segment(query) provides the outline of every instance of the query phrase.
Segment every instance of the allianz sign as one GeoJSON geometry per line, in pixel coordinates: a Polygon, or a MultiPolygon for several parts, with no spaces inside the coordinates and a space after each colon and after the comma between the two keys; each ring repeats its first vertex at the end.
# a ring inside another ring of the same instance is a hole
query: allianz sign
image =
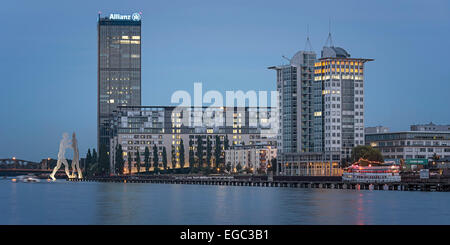
{"type": "Polygon", "coordinates": [[[109,19],[112,20],[127,20],[140,21],[141,19],[141,15],[138,13],[133,13],[132,15],[128,15],[114,14],[110,14],[109,19]]]}

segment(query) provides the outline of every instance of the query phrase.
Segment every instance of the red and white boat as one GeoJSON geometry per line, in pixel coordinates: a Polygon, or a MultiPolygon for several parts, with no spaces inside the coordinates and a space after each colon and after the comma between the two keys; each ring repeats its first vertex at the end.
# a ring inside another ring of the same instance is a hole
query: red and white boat
{"type": "Polygon", "coordinates": [[[363,159],[361,159],[344,170],[342,177],[344,182],[369,183],[388,183],[399,182],[401,181],[400,170],[400,166],[393,164],[385,164],[377,162],[368,161],[363,159]]]}

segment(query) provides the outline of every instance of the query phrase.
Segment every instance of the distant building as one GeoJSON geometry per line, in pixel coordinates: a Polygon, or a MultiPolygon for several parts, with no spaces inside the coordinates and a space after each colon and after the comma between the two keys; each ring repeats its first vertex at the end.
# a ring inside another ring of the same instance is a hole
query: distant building
{"type": "MultiPolygon", "coordinates": [[[[173,106],[123,106],[116,109],[112,122],[112,136],[110,140],[110,161],[111,173],[115,172],[115,158],[116,147],[120,144],[123,150],[124,161],[128,162],[128,152],[131,153],[133,166],[135,165],[134,159],[138,150],[140,153],[141,160],[143,163],[145,147],[148,147],[151,153],[150,157],[153,164],[153,148],[156,144],[158,151],[158,162],[162,163],[162,151],[166,147],[168,166],[178,168],[180,165],[179,152],[182,139],[183,140],[185,156],[184,166],[189,167],[189,142],[192,141],[192,147],[196,155],[198,145],[202,143],[203,151],[203,161],[206,165],[206,159],[207,139],[211,140],[212,154],[214,156],[216,136],[220,139],[223,150],[225,138],[227,139],[230,146],[242,144],[248,145],[261,144],[276,146],[276,133],[271,133],[270,125],[262,125],[260,122],[261,117],[258,112],[255,119],[250,115],[256,108],[246,107],[222,107],[214,109],[215,118],[222,118],[223,122],[223,126],[209,126],[205,123],[195,124],[197,114],[201,117],[206,113],[210,113],[206,107],[186,107],[184,112],[175,111],[177,107],[173,106]],[[175,119],[182,113],[186,113],[190,119],[194,124],[190,125],[185,125],[181,119],[175,119]]],[[[260,106],[259,111],[264,113],[264,117],[270,116],[271,107],[261,108],[260,106]]],[[[128,172],[128,167],[124,167],[128,172]]],[[[136,171],[135,167],[132,171],[136,171]]]]}
{"type": "Polygon", "coordinates": [[[431,122],[428,124],[423,124],[411,125],[410,128],[411,131],[442,131],[442,132],[446,131],[450,131],[450,125],[436,125],[431,122]]]}
{"type": "Polygon", "coordinates": [[[370,134],[381,133],[385,133],[389,132],[389,128],[388,127],[380,126],[376,126],[374,127],[366,127],[365,130],[365,134],[370,134]]]}
{"type": "Polygon", "coordinates": [[[450,158],[450,132],[417,131],[407,131],[405,132],[396,132],[382,133],[366,134],[366,144],[380,150],[385,159],[403,159],[406,164],[427,164],[429,160],[433,158],[435,155],[441,158],[450,158]]]}
{"type": "Polygon", "coordinates": [[[57,163],[57,159],[47,158],[46,159],[42,159],[40,163],[41,169],[50,169],[54,168],[54,165],[55,167],[57,163]]]}
{"type": "Polygon", "coordinates": [[[244,170],[244,168],[251,168],[253,171],[253,173],[262,172],[266,172],[269,165],[272,159],[276,158],[277,154],[277,150],[275,146],[266,144],[254,144],[252,145],[235,145],[229,148],[231,149],[225,151],[225,164],[230,164],[232,168],[232,171],[235,170],[237,165],[240,164],[244,170]]]}

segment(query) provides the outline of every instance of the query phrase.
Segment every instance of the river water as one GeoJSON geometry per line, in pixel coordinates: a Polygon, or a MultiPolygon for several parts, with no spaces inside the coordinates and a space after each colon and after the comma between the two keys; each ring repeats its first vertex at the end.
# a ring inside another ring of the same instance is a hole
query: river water
{"type": "Polygon", "coordinates": [[[25,183],[14,183],[9,179],[1,179],[0,184],[0,224],[359,224],[450,224],[450,193],[353,190],[310,189],[292,188],[228,186],[216,186],[160,184],[70,182],[59,180],[55,182],[25,183]]]}

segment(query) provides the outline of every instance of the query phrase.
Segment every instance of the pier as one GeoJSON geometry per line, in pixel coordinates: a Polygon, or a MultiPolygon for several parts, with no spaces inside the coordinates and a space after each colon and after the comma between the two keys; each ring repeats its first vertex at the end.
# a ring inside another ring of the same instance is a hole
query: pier
{"type": "Polygon", "coordinates": [[[274,176],[272,181],[265,176],[248,177],[238,176],[213,177],[203,176],[179,176],[169,175],[167,176],[118,176],[96,177],[89,177],[81,179],[68,179],[68,181],[79,182],[79,181],[90,182],[105,182],[128,183],[142,183],[165,184],[211,185],[232,186],[267,187],[296,188],[336,189],[369,190],[402,191],[435,191],[446,192],[450,191],[450,183],[449,179],[429,180],[414,180],[391,183],[366,183],[342,182],[341,177],[335,176],[274,176]]]}

